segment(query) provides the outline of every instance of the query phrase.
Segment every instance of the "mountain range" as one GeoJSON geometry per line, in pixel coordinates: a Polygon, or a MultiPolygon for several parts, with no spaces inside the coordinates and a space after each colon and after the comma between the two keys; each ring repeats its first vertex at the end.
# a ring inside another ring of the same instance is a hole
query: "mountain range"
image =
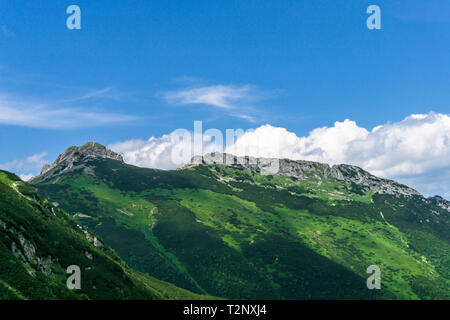
{"type": "Polygon", "coordinates": [[[4,298],[98,298],[201,299],[215,297],[230,299],[449,299],[450,269],[450,202],[438,196],[428,198],[411,188],[391,180],[378,178],[358,167],[349,165],[329,165],[315,162],[245,157],[216,153],[195,157],[185,166],[177,170],[161,170],[137,167],[125,163],[120,155],[95,142],[89,142],[80,147],[69,147],[52,164],[44,166],[40,175],[25,183],[11,173],[0,172],[0,225],[2,233],[1,252],[0,295],[4,298]],[[64,269],[69,265],[82,265],[85,271],[87,287],[79,292],[66,290],[64,269]],[[369,290],[366,284],[367,268],[372,265],[380,266],[381,274],[381,290],[369,290]],[[25,288],[36,288],[34,293],[25,288]]]}

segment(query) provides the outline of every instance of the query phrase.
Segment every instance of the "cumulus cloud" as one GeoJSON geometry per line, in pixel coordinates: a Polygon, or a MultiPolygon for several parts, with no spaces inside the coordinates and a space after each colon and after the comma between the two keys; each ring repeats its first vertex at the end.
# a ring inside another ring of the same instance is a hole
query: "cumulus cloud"
{"type": "Polygon", "coordinates": [[[141,167],[145,167],[163,169],[175,169],[187,163],[195,153],[200,154],[216,151],[221,151],[220,146],[211,141],[211,137],[207,135],[200,136],[196,136],[192,133],[184,129],[180,129],[160,137],[152,137],[147,140],[141,140],[141,139],[119,142],[108,146],[108,148],[122,154],[125,162],[141,167]],[[199,149],[200,144],[202,151],[196,153],[194,149],[199,149]],[[198,138],[199,143],[196,142],[198,138]]]}
{"type": "Polygon", "coordinates": [[[30,179],[34,177],[34,175],[30,173],[26,174],[20,174],[19,177],[24,181],[29,181],[30,179]]]}
{"type": "Polygon", "coordinates": [[[175,169],[179,164],[172,162],[172,152],[179,148],[184,149],[182,148],[190,147],[190,143],[185,142],[185,143],[174,134],[168,134],[158,138],[152,137],[147,140],[143,140],[139,139],[120,142],[108,146],[108,148],[122,154],[125,162],[141,167],[145,167],[163,169],[175,169]]]}
{"type": "Polygon", "coordinates": [[[183,161],[187,162],[192,155],[214,151],[223,151],[242,156],[272,157],[316,161],[332,164],[346,163],[359,166],[378,176],[397,180],[416,188],[426,194],[439,193],[447,197],[450,189],[450,115],[434,113],[411,115],[399,122],[383,124],[369,130],[359,126],[352,120],[337,121],[333,126],[313,129],[307,136],[300,137],[284,128],[266,125],[238,134],[236,139],[231,143],[217,143],[217,139],[212,140],[210,134],[203,138],[203,151],[195,151],[192,134],[188,139],[180,140],[175,132],[159,138],[152,137],[148,141],[138,140],[123,142],[110,147],[124,154],[125,161],[139,166],[172,169],[181,165],[170,160],[172,152],[184,153],[183,161]]]}
{"type": "Polygon", "coordinates": [[[332,164],[347,163],[358,165],[378,175],[385,176],[409,176],[423,173],[438,168],[444,168],[449,165],[450,147],[450,117],[442,114],[431,113],[424,115],[412,115],[399,122],[377,126],[370,131],[357,125],[356,122],[347,119],[342,122],[335,122],[334,126],[313,129],[307,137],[299,137],[283,128],[279,128],[268,125],[262,126],[240,137],[237,141],[228,151],[241,155],[247,146],[253,146],[252,150],[258,150],[264,156],[276,156],[294,159],[301,159],[324,162],[332,164]]]}
{"type": "Polygon", "coordinates": [[[296,160],[300,159],[323,162],[331,164],[347,163],[359,166],[377,176],[394,179],[416,188],[426,194],[440,193],[448,197],[450,186],[450,116],[442,114],[430,113],[426,114],[411,115],[400,122],[381,125],[370,130],[360,127],[353,121],[347,119],[342,122],[337,122],[331,127],[318,128],[311,131],[308,136],[299,137],[283,128],[278,128],[268,125],[257,128],[255,131],[247,133],[238,139],[227,151],[239,155],[256,155],[256,149],[260,156],[269,156],[287,158],[296,160]]]}
{"type": "Polygon", "coordinates": [[[30,156],[23,159],[17,159],[6,163],[0,164],[0,169],[16,173],[22,180],[27,181],[34,176],[32,172],[36,173],[48,162],[45,158],[48,154],[45,152],[42,153],[34,154],[30,156]]]}

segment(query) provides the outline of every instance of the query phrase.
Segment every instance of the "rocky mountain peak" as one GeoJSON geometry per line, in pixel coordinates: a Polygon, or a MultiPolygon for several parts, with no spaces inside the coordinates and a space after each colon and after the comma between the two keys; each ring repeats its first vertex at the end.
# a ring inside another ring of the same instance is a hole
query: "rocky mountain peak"
{"type": "Polygon", "coordinates": [[[49,165],[44,165],[39,176],[34,179],[46,180],[55,176],[79,169],[84,169],[85,173],[93,173],[90,164],[93,160],[104,159],[111,159],[123,162],[123,159],[121,155],[115,152],[96,142],[90,141],[80,146],[72,146],[68,148],[62,153],[61,153],[53,163],[49,165]]]}
{"type": "Polygon", "coordinates": [[[241,157],[219,152],[214,152],[200,156],[194,156],[188,164],[182,168],[189,168],[201,165],[207,165],[214,164],[234,168],[238,167],[250,170],[255,169],[264,174],[269,174],[294,177],[301,180],[311,178],[319,180],[331,178],[344,183],[349,184],[353,183],[376,192],[388,194],[415,195],[420,195],[420,193],[413,189],[391,180],[379,178],[356,166],[344,164],[335,165],[331,166],[327,164],[312,161],[269,158],[259,158],[248,156],[241,157]]]}

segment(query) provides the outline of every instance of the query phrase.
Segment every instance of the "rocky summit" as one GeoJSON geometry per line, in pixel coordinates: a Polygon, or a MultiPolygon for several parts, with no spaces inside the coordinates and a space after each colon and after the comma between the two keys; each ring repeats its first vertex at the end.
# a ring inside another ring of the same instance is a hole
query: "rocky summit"
{"type": "Polygon", "coordinates": [[[93,160],[104,159],[111,159],[123,162],[123,159],[121,155],[115,152],[96,142],[90,141],[79,147],[77,146],[72,146],[67,149],[61,154],[58,157],[51,165],[44,165],[39,176],[33,179],[34,180],[44,181],[68,172],[82,169],[85,174],[93,174],[92,166],[90,164],[93,160]]]}
{"type": "Polygon", "coordinates": [[[190,168],[201,165],[207,165],[214,164],[233,168],[240,167],[249,170],[255,170],[263,174],[270,174],[282,176],[290,176],[301,180],[313,178],[319,181],[330,178],[348,184],[356,184],[366,189],[383,194],[389,194],[393,195],[397,194],[406,195],[421,195],[416,190],[391,180],[379,178],[356,166],[343,164],[335,165],[331,166],[327,164],[311,161],[269,158],[259,158],[247,156],[240,157],[225,153],[214,152],[200,156],[194,156],[188,164],[182,168],[190,168]]]}

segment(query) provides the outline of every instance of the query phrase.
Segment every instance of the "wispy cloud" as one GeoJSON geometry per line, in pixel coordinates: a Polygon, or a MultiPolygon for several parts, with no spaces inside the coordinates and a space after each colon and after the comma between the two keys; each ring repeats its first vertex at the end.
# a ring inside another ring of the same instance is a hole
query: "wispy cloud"
{"type": "Polygon", "coordinates": [[[44,159],[48,154],[46,153],[48,152],[43,152],[38,154],[34,154],[24,159],[20,159],[11,161],[3,164],[0,164],[0,168],[4,170],[21,170],[19,171],[28,170],[33,170],[37,168],[41,168],[48,161],[44,159]]]}
{"type": "Polygon", "coordinates": [[[64,108],[55,106],[54,103],[45,103],[38,101],[21,100],[8,98],[4,96],[0,96],[0,124],[23,126],[36,128],[57,129],[71,129],[83,127],[104,126],[102,125],[116,124],[131,121],[137,119],[133,116],[116,113],[93,111],[87,109],[74,106],[64,108]]]}
{"type": "Polygon", "coordinates": [[[237,86],[215,85],[205,87],[184,89],[179,91],[172,91],[165,93],[165,97],[169,103],[184,104],[203,104],[225,109],[233,109],[237,103],[250,97],[250,86],[243,86],[239,87],[237,86]]]}
{"type": "Polygon", "coordinates": [[[48,162],[45,158],[48,155],[47,152],[41,152],[43,153],[34,154],[26,158],[14,160],[6,163],[0,164],[0,169],[10,171],[20,175],[19,176],[22,180],[27,181],[35,175],[32,173],[38,173],[41,168],[48,162]]]}
{"type": "Polygon", "coordinates": [[[268,96],[262,93],[258,88],[252,85],[209,85],[211,86],[190,87],[179,90],[172,91],[168,91],[162,94],[164,98],[169,104],[184,105],[202,105],[225,111],[228,114],[234,117],[244,119],[253,122],[258,113],[257,108],[253,105],[258,101],[268,96]]]}
{"type": "Polygon", "coordinates": [[[2,34],[7,38],[15,38],[15,33],[8,29],[9,28],[5,25],[2,25],[0,28],[2,34]]]}
{"type": "Polygon", "coordinates": [[[79,101],[93,99],[105,99],[118,101],[122,98],[120,97],[123,95],[109,87],[108,87],[100,89],[92,90],[78,97],[71,99],[65,101],[79,101]]]}

